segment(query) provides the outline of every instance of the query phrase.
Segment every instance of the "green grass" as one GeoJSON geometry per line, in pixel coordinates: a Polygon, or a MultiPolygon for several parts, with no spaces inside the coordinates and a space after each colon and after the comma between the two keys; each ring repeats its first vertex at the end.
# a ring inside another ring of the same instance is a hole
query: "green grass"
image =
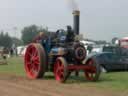
{"type": "MultiPolygon", "coordinates": [[[[84,76],[82,75],[79,77],[78,78],[73,76],[69,78],[71,79],[66,82],[69,84],[74,84],[76,83],[80,85],[81,86],[90,87],[94,87],[104,89],[108,89],[118,91],[120,92],[128,89],[128,72],[116,72],[114,73],[102,73],[100,77],[100,80],[96,82],[94,82],[86,81],[84,76]]],[[[81,74],[83,74],[82,72],[81,74]]]]}
{"type": "MultiPolygon", "coordinates": [[[[70,84],[78,84],[80,86],[91,87],[95,87],[100,88],[113,90],[120,91],[120,92],[128,89],[128,72],[117,72],[115,73],[102,73],[100,77],[100,80],[97,82],[92,82],[86,81],[84,76],[82,74],[81,76],[77,78],[77,77],[72,76],[68,79],[66,83],[67,85],[70,84]]],[[[0,73],[7,73],[16,75],[21,76],[25,76],[25,74],[23,62],[23,58],[19,57],[12,57],[8,59],[8,65],[0,65],[0,73]]],[[[53,74],[49,73],[47,73],[46,79],[54,79],[54,78],[53,74]]]]}
{"type": "Polygon", "coordinates": [[[25,74],[23,62],[23,58],[19,57],[12,57],[7,59],[8,64],[6,65],[0,65],[0,73],[6,73],[18,75],[23,76],[25,76],[25,74]]]}
{"type": "Polygon", "coordinates": [[[128,89],[128,72],[118,72],[114,73],[102,74],[100,78],[101,79],[97,84],[96,82],[96,86],[103,88],[107,88],[114,89],[122,91],[128,89]]]}

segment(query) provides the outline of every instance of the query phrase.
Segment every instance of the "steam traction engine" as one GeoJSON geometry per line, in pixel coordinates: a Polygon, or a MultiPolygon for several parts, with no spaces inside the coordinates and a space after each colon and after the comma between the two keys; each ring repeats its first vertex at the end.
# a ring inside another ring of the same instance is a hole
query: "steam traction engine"
{"type": "Polygon", "coordinates": [[[73,13],[74,17],[74,30],[72,30],[70,26],[67,27],[67,31],[62,30],[62,29],[57,31],[53,37],[53,33],[52,33],[47,36],[42,37],[40,43],[32,43],[28,45],[25,55],[25,67],[26,73],[29,78],[34,79],[40,78],[44,76],[44,73],[49,71],[54,73],[55,79],[60,82],[64,82],[69,76],[72,73],[70,72],[76,71],[83,70],[87,79],[87,80],[94,81],[98,80],[100,73],[100,69],[99,65],[95,63],[91,63],[91,62],[86,64],[86,61],[83,65],[83,61],[86,57],[86,51],[84,47],[79,41],[80,40],[75,40],[75,36],[78,35],[79,35],[79,14],[80,12],[75,10],[73,13]],[[44,38],[45,37],[47,38],[44,38]]]}

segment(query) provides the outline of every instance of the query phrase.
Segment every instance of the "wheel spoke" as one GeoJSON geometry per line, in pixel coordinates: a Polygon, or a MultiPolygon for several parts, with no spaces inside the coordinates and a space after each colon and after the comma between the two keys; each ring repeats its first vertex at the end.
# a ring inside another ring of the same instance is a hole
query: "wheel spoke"
{"type": "Polygon", "coordinates": [[[32,54],[29,52],[27,53],[29,57],[32,57],[32,54]]]}
{"type": "Polygon", "coordinates": [[[31,63],[29,62],[26,63],[27,66],[31,66],[31,63]]]}
{"type": "Polygon", "coordinates": [[[37,65],[39,65],[40,62],[36,62],[35,60],[34,64],[37,65]]]}
{"type": "Polygon", "coordinates": [[[63,70],[64,68],[64,66],[62,64],[60,67],[60,70],[63,70]]]}
{"type": "Polygon", "coordinates": [[[27,65],[29,72],[32,68],[32,65],[30,64],[27,65]]]}
{"type": "Polygon", "coordinates": [[[95,72],[85,71],[85,74],[88,80],[94,80],[96,73],[95,72]]]}
{"type": "Polygon", "coordinates": [[[86,76],[88,80],[93,80],[93,77],[92,73],[86,72],[86,76]]]}
{"type": "Polygon", "coordinates": [[[38,52],[35,51],[32,55],[34,57],[38,56],[38,52]]]}
{"type": "Polygon", "coordinates": [[[35,64],[34,64],[33,68],[36,72],[37,71],[39,70],[39,66],[35,64]]]}
{"type": "Polygon", "coordinates": [[[60,73],[62,78],[63,76],[64,78],[64,72],[62,71],[60,73]]]}
{"type": "Polygon", "coordinates": [[[61,63],[58,59],[57,64],[59,68],[61,67],[61,63]]]}
{"type": "Polygon", "coordinates": [[[36,72],[33,67],[30,71],[31,75],[35,75],[36,72]]]}
{"type": "Polygon", "coordinates": [[[56,69],[56,73],[59,74],[60,72],[60,71],[57,67],[56,69]]]}
{"type": "Polygon", "coordinates": [[[38,56],[34,57],[33,56],[33,60],[34,64],[39,64],[40,63],[39,58],[38,56]]]}
{"type": "Polygon", "coordinates": [[[38,66],[37,66],[33,63],[29,65],[31,66],[30,69],[30,74],[32,75],[36,75],[38,71],[38,66]]]}

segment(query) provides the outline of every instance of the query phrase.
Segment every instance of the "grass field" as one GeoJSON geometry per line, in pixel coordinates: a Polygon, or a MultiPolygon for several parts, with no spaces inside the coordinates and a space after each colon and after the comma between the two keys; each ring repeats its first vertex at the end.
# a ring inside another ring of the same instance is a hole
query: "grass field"
{"type": "Polygon", "coordinates": [[[16,75],[25,76],[25,74],[23,62],[24,62],[22,57],[12,57],[7,59],[8,64],[6,65],[0,65],[0,72],[3,73],[16,74],[16,75]]]}
{"type": "MultiPolygon", "coordinates": [[[[81,74],[81,76],[77,78],[73,76],[71,76],[67,82],[67,84],[78,84],[80,86],[95,86],[93,87],[108,89],[118,91],[124,91],[128,89],[128,72],[117,72],[115,73],[102,73],[99,81],[97,82],[89,82],[85,80],[85,79],[81,74]]],[[[25,76],[25,74],[23,62],[23,58],[19,57],[12,57],[8,59],[8,65],[0,65],[0,74],[4,73],[17,75],[20,76],[25,76]]],[[[53,74],[50,73],[50,76],[52,77],[47,76],[49,75],[49,72],[46,77],[46,79],[54,79],[54,78],[53,74]]]]}

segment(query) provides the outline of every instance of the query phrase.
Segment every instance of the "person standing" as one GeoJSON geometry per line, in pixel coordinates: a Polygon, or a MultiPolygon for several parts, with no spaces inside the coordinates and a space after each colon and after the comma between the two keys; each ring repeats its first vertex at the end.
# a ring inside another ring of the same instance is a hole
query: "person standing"
{"type": "Polygon", "coordinates": [[[12,58],[13,54],[13,48],[10,48],[10,55],[12,58]]]}

